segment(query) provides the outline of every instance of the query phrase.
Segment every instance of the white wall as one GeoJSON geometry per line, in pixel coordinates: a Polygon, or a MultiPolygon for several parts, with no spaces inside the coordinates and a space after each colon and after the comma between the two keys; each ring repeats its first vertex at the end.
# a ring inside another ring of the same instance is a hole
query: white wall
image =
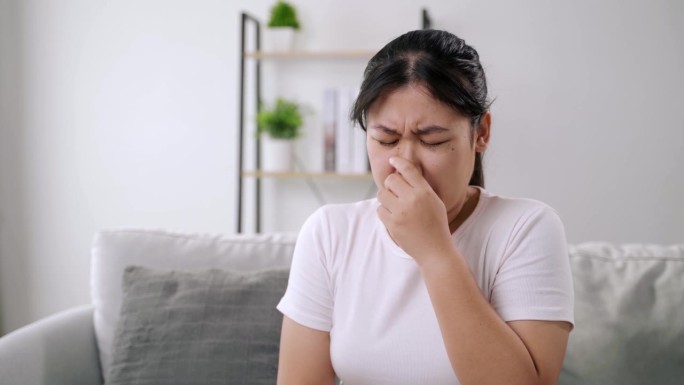
{"type": "MultiPolygon", "coordinates": [[[[238,12],[244,8],[263,19],[272,1],[96,1],[0,0],[0,320],[5,332],[56,311],[88,301],[89,243],[97,229],[125,226],[153,227],[196,232],[234,232],[238,59],[238,12]]],[[[684,210],[678,199],[684,195],[684,96],[684,6],[679,0],[580,0],[572,2],[436,0],[404,3],[352,0],[345,2],[299,0],[298,4],[304,29],[298,43],[301,48],[377,48],[396,35],[419,26],[419,9],[426,4],[437,26],[459,34],[478,49],[489,75],[494,105],[493,145],[487,156],[488,186],[497,193],[542,199],[558,209],[565,222],[570,242],[605,240],[616,242],[684,242],[684,210]]],[[[305,186],[291,185],[295,210],[266,223],[266,229],[295,229],[315,204],[305,186]]],[[[272,93],[295,92],[283,68],[265,68],[283,79],[272,93]]],[[[296,90],[302,99],[316,92],[302,84],[296,90]]],[[[340,190],[333,182],[327,189],[340,190]]]]}

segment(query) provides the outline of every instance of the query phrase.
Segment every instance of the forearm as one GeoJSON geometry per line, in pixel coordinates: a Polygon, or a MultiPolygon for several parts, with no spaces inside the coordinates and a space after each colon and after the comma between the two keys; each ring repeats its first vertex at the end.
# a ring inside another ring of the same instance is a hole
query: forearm
{"type": "Polygon", "coordinates": [[[509,384],[519,384],[530,385],[540,383],[539,377],[532,356],[521,339],[498,315],[482,295],[463,258],[457,251],[453,249],[447,257],[428,260],[421,264],[421,268],[452,366],[462,385],[509,384]]]}

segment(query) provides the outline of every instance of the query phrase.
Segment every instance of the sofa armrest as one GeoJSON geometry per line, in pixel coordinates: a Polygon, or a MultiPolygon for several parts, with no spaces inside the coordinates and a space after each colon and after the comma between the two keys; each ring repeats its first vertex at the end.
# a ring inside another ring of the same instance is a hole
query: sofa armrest
{"type": "Polygon", "coordinates": [[[93,307],[89,305],[67,310],[28,325],[0,338],[0,383],[10,385],[23,385],[27,384],[44,385],[102,385],[102,379],[93,324],[93,307]]]}

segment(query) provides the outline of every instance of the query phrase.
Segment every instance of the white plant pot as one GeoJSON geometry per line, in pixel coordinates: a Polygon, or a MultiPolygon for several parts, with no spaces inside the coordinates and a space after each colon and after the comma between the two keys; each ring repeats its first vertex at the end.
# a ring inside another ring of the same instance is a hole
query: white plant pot
{"type": "Polygon", "coordinates": [[[295,29],[290,27],[270,27],[265,30],[264,46],[263,51],[276,52],[290,51],[294,48],[295,29]]]}
{"type": "Polygon", "coordinates": [[[262,144],[261,153],[261,167],[263,171],[272,172],[289,172],[293,170],[294,149],[292,140],[282,139],[275,139],[265,134],[261,139],[262,144]]]}

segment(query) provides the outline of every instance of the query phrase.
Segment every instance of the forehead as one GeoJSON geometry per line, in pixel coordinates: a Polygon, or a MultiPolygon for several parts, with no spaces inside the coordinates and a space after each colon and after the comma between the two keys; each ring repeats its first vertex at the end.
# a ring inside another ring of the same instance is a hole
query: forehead
{"type": "Polygon", "coordinates": [[[465,117],[452,107],[445,104],[439,100],[433,97],[426,87],[419,85],[408,85],[386,93],[382,95],[372,104],[368,111],[368,120],[372,122],[376,120],[396,120],[405,123],[412,122],[417,124],[422,123],[440,123],[444,124],[461,120],[465,117]]]}

